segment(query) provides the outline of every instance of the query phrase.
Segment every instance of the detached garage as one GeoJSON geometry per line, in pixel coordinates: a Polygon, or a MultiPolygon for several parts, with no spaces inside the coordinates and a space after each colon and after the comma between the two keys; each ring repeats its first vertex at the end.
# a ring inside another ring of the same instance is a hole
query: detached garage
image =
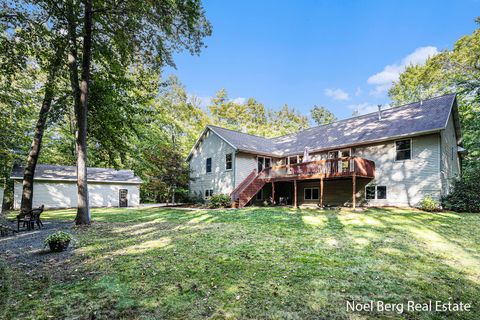
{"type": "MultiPolygon", "coordinates": [[[[108,168],[88,168],[87,173],[90,207],[131,207],[138,206],[140,201],[140,194],[139,189],[141,182],[140,178],[134,175],[133,171],[129,170],[116,170],[108,168]]],[[[41,164],[36,167],[34,179],[33,196],[33,207],[37,207],[44,204],[46,208],[72,208],[77,206],[76,166],[65,166],[41,164]]],[[[22,190],[22,184],[24,168],[18,165],[13,168],[11,179],[14,180],[14,209],[20,209],[22,190]]]]}

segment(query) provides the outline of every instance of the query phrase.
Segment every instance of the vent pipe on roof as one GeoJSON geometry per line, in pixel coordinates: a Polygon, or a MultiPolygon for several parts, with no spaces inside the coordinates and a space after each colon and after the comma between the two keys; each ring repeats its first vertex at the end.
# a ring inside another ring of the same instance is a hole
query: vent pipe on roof
{"type": "Polygon", "coordinates": [[[382,118],[381,113],[382,109],[382,105],[380,103],[378,106],[378,120],[381,120],[382,118]]]}

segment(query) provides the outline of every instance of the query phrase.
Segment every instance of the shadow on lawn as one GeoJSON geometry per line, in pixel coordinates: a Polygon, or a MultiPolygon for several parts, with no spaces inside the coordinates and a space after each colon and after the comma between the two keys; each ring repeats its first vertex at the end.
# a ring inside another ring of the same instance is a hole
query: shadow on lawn
{"type": "MultiPolygon", "coordinates": [[[[348,318],[353,315],[346,312],[346,301],[367,302],[372,299],[395,303],[406,303],[408,299],[421,303],[432,299],[471,302],[475,311],[479,308],[476,298],[480,293],[478,257],[452,240],[452,235],[461,231],[462,217],[454,214],[432,214],[385,209],[369,209],[362,213],[354,213],[347,210],[300,210],[280,208],[251,208],[238,210],[185,211],[181,210],[151,208],[131,211],[127,216],[124,211],[93,211],[94,223],[89,229],[78,231],[81,245],[72,264],[85,275],[86,281],[67,282],[52,287],[49,298],[59,314],[84,310],[95,311],[97,316],[132,317],[140,312],[146,317],[202,318],[206,317],[263,318],[348,318]],[[68,308],[62,310],[65,290],[83,296],[76,302],[67,302],[68,308]]],[[[408,313],[400,316],[407,318],[454,318],[475,319],[474,313],[454,314],[408,313]]]]}

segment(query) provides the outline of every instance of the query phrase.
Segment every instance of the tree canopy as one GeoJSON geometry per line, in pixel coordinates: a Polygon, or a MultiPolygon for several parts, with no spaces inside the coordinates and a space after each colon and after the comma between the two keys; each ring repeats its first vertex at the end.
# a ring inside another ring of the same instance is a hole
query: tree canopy
{"type": "Polygon", "coordinates": [[[457,93],[457,98],[462,128],[463,143],[468,153],[465,159],[465,168],[467,172],[471,166],[478,166],[480,155],[480,29],[476,29],[472,34],[464,36],[455,43],[452,50],[445,50],[437,55],[428,59],[424,65],[409,66],[400,76],[399,80],[395,82],[389,93],[393,102],[398,105],[420,100],[448,93],[457,93]]]}

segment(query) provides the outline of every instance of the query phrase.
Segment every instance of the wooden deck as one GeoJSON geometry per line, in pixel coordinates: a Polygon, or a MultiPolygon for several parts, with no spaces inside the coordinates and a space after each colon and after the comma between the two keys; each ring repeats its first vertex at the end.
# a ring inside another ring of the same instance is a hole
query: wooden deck
{"type": "Polygon", "coordinates": [[[352,204],[355,209],[356,178],[375,178],[375,162],[358,157],[346,157],[342,158],[328,159],[289,165],[284,165],[267,168],[258,173],[254,169],[250,174],[233,192],[230,195],[236,207],[243,207],[261,190],[266,183],[272,183],[272,198],[275,199],[275,182],[282,181],[293,181],[294,185],[294,206],[297,207],[297,180],[320,179],[319,187],[320,193],[319,206],[323,208],[323,198],[324,180],[329,179],[352,178],[352,204]]]}
{"type": "Polygon", "coordinates": [[[357,157],[343,157],[345,158],[328,159],[308,162],[290,165],[275,166],[264,170],[259,174],[258,178],[263,179],[267,182],[297,180],[320,179],[332,179],[346,177],[352,177],[375,178],[375,164],[373,161],[357,157]]]}

